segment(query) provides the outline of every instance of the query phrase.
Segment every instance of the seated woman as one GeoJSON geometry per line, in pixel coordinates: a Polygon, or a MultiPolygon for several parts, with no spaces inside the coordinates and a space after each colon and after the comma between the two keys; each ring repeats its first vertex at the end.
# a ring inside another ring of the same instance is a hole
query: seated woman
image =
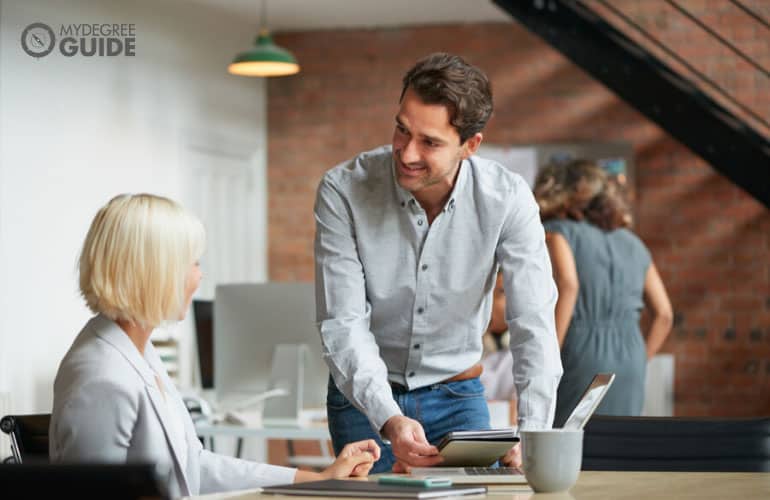
{"type": "Polygon", "coordinates": [[[174,497],[320,479],[365,476],[381,452],[373,439],[347,445],[329,468],[318,473],[256,463],[216,454],[202,448],[191,419],[149,338],[154,328],[164,322],[182,320],[202,276],[198,261],[204,248],[204,232],[201,223],[171,200],[153,195],[119,195],[98,211],[85,240],[79,262],[81,292],[88,306],[97,315],[85,325],[61,363],[54,385],[54,404],[49,432],[51,462],[154,462],[170,493],[174,497]]]}

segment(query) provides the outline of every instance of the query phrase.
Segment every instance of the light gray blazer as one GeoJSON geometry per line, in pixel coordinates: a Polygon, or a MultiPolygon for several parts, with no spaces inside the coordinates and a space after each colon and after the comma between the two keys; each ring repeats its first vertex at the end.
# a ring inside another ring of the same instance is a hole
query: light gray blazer
{"type": "Polygon", "coordinates": [[[61,362],[54,385],[54,403],[49,431],[51,462],[147,462],[156,463],[172,497],[254,488],[267,485],[292,483],[296,469],[261,464],[215,454],[204,449],[197,437],[192,420],[153,346],[148,342],[143,357],[124,331],[110,319],[98,314],[86,324],[61,362]],[[184,423],[187,446],[187,466],[183,470],[178,449],[170,437],[169,411],[178,411],[184,423]],[[166,403],[155,381],[153,370],[158,374],[170,403],[166,403]]]}

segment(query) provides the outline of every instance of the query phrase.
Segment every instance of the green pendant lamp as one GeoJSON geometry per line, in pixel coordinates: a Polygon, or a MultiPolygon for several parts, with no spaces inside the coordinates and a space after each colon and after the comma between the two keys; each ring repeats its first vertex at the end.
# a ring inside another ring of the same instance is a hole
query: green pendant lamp
{"type": "Polygon", "coordinates": [[[236,55],[233,61],[228,67],[228,72],[235,75],[265,77],[284,76],[298,73],[300,68],[294,56],[287,50],[274,44],[269,32],[265,27],[266,23],[266,1],[262,1],[262,17],[263,25],[253,47],[236,55]]]}

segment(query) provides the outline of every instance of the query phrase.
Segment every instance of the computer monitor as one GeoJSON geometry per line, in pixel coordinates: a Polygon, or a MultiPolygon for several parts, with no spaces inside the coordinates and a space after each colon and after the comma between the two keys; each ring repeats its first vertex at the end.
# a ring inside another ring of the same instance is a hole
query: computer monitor
{"type": "Polygon", "coordinates": [[[212,301],[204,300],[193,300],[193,310],[195,326],[198,358],[198,364],[202,389],[214,389],[214,351],[213,328],[214,326],[213,313],[214,306],[212,301]]]}
{"type": "Polygon", "coordinates": [[[268,389],[274,351],[278,344],[306,344],[308,348],[304,369],[303,408],[323,408],[325,404],[328,370],[323,360],[319,333],[316,327],[314,285],[307,283],[273,283],[226,284],[217,286],[214,304],[214,351],[215,389],[217,400],[221,401],[258,394],[268,389]]]}

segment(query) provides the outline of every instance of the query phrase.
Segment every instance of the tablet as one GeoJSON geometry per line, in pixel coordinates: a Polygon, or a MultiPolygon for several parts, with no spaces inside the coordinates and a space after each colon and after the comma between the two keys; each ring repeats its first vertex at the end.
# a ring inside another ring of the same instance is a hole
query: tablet
{"type": "Polygon", "coordinates": [[[519,440],[512,429],[498,429],[482,431],[459,431],[451,432],[444,436],[437,446],[439,453],[444,460],[440,465],[444,466],[470,466],[485,467],[493,465],[496,461],[507,453],[519,440]]]}

